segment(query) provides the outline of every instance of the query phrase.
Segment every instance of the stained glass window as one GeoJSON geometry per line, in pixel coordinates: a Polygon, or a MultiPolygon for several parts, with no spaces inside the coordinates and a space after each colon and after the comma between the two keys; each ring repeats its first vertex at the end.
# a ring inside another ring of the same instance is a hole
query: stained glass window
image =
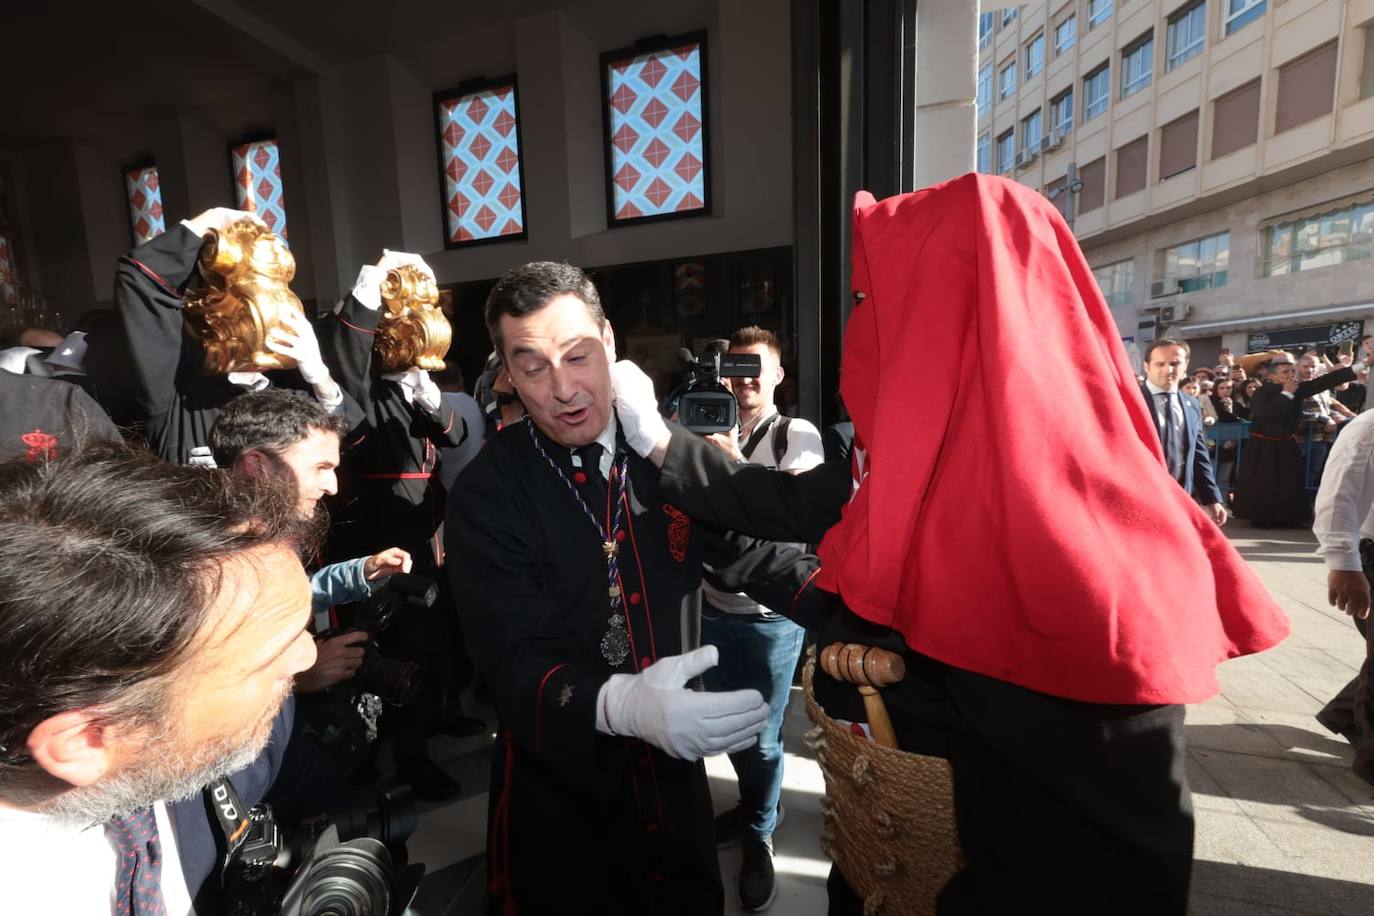
{"type": "Polygon", "coordinates": [[[705,88],[705,32],[668,40],[649,50],[642,46],[602,55],[606,108],[609,220],[612,224],[709,212],[709,193],[705,88]]]}
{"type": "Polygon", "coordinates": [[[237,205],[239,209],[256,213],[283,241],[288,237],[279,147],[275,138],[265,138],[241,143],[231,147],[231,154],[237,205]]]}
{"type": "Polygon", "coordinates": [[[437,96],[436,102],[443,189],[445,238],[449,247],[469,242],[526,236],[516,83],[513,76],[503,79],[437,96]]]}
{"type": "Polygon", "coordinates": [[[163,209],[158,171],[155,165],[147,164],[125,168],[124,177],[132,230],[135,245],[141,245],[165,233],[166,221],[163,209]]]}

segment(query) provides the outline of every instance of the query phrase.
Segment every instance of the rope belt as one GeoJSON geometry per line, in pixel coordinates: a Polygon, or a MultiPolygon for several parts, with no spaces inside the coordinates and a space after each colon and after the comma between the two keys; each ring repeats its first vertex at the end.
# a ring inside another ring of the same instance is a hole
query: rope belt
{"type": "Polygon", "coordinates": [[[1249,437],[1270,441],[1298,441],[1299,437],[1295,434],[1287,436],[1268,436],[1252,432],[1249,437]]]}

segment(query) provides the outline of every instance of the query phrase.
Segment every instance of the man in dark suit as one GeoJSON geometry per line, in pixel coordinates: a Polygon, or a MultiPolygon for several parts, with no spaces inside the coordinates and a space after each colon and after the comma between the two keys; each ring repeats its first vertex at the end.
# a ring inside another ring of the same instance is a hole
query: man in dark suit
{"type": "Polygon", "coordinates": [[[1148,345],[1144,358],[1146,381],[1140,386],[1162,442],[1169,471],[1176,481],[1206,509],[1218,525],[1226,524],[1228,512],[1216,481],[1205,438],[1201,407],[1196,398],[1178,390],[1187,371],[1190,349],[1186,341],[1159,337],[1148,345]]]}

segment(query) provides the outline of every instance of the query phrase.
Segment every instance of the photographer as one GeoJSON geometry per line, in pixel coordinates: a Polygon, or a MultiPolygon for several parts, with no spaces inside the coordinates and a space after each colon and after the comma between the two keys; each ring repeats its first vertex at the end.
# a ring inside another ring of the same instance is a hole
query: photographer
{"type": "Polygon", "coordinates": [[[17,460],[0,465],[0,748],[0,848],[7,913],[186,913],[216,861],[215,836],[199,792],[210,781],[228,773],[246,804],[256,803],[276,767],[290,719],[291,678],[315,661],[315,648],[306,631],[310,592],[298,556],[315,548],[310,526],[302,525],[290,494],[277,484],[168,464],[122,445],[101,444],[36,465],[17,460]]]}

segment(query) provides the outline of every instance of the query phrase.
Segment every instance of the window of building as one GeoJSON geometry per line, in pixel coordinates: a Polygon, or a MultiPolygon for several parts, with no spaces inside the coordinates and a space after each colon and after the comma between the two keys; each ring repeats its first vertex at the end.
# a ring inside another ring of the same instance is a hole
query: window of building
{"type": "Polygon", "coordinates": [[[1162,127],[1160,133],[1160,164],[1159,175],[1162,180],[1193,169],[1197,163],[1199,111],[1194,111],[1162,127]]]}
{"type": "Polygon", "coordinates": [[[1180,245],[1164,249],[1159,254],[1162,279],[1177,280],[1179,292],[1192,292],[1197,290],[1225,286],[1228,278],[1229,248],[1229,231],[1186,242],[1180,245]]]}
{"type": "Polygon", "coordinates": [[[1014,129],[1011,129],[998,136],[996,143],[997,163],[998,174],[1006,174],[1011,172],[1014,166],[1014,146],[1015,142],[1014,129]]]}
{"type": "Polygon", "coordinates": [[[991,101],[991,63],[986,63],[978,69],[976,102],[979,116],[986,112],[991,101]]]}
{"type": "Polygon", "coordinates": [[[1106,22],[1110,17],[1112,10],[1112,0],[1088,0],[1087,9],[1088,26],[1090,30],[1106,22]]]}
{"type": "Polygon", "coordinates": [[[1014,60],[1003,66],[999,73],[999,99],[1005,100],[1013,96],[1016,90],[1016,65],[1014,60]]]}
{"type": "Polygon", "coordinates": [[[1172,14],[1168,19],[1166,59],[1166,72],[1199,55],[1203,50],[1206,26],[1206,9],[1205,0],[1197,0],[1172,14]]]}
{"type": "Polygon", "coordinates": [[[1152,78],[1153,44],[1152,30],[1122,49],[1122,64],[1120,97],[1124,99],[1149,86],[1152,78]]]}
{"type": "Polygon", "coordinates": [[[126,197],[129,208],[132,234],[136,247],[166,233],[166,221],[163,209],[158,171],[155,164],[150,162],[129,167],[124,170],[126,197]]]}
{"type": "Polygon", "coordinates": [[[991,43],[994,32],[994,13],[984,13],[979,16],[978,46],[979,50],[985,48],[991,43]]]}
{"type": "Polygon", "coordinates": [[[1025,67],[1026,79],[1028,80],[1042,72],[1044,65],[1044,47],[1045,41],[1043,32],[1038,34],[1025,45],[1025,67]]]}
{"type": "Polygon", "coordinates": [[[1110,77],[1109,64],[1105,62],[1084,77],[1083,121],[1086,122],[1106,111],[1109,103],[1110,85],[1110,77]]]}
{"type": "Polygon", "coordinates": [[[1086,213],[1101,207],[1105,200],[1105,187],[1106,165],[1105,157],[1101,157],[1079,168],[1079,178],[1084,186],[1078,194],[1078,214],[1086,213]]]}
{"type": "Polygon", "coordinates": [[[1147,181],[1148,167],[1148,134],[1117,149],[1116,156],[1114,199],[1119,199],[1144,189],[1147,181]]]}
{"type": "Polygon", "coordinates": [[[235,144],[230,148],[237,209],[256,213],[276,235],[285,241],[288,237],[281,171],[280,149],[275,137],[266,137],[235,144]]]}
{"type": "Polygon", "coordinates": [[[985,132],[978,137],[976,147],[976,171],[983,173],[991,173],[991,134],[985,132]]]}
{"type": "Polygon", "coordinates": [[[1061,55],[1072,49],[1076,42],[1076,15],[1071,14],[1056,25],[1054,29],[1055,57],[1061,55]]]}
{"type": "Polygon", "coordinates": [[[526,237],[516,81],[514,76],[470,85],[435,98],[441,157],[445,243],[448,248],[473,242],[526,237]]]}
{"type": "Polygon", "coordinates": [[[1277,276],[1332,266],[1353,261],[1369,259],[1374,248],[1374,197],[1357,203],[1341,205],[1326,212],[1315,214],[1269,226],[1264,231],[1264,252],[1262,270],[1263,276],[1277,276]]]}
{"type": "Polygon", "coordinates": [[[611,180],[608,190],[608,221],[612,226],[644,220],[709,213],[708,147],[705,137],[707,126],[705,79],[706,35],[701,32],[664,40],[655,47],[636,46],[602,55],[603,86],[606,94],[607,166],[611,180]]]}
{"type": "Polygon", "coordinates": [[[1332,112],[1337,60],[1337,43],[1332,42],[1279,68],[1274,133],[1280,133],[1332,112]]]}
{"type": "Polygon", "coordinates": [[[1050,104],[1050,129],[1062,137],[1066,136],[1072,130],[1073,122],[1073,107],[1074,101],[1073,88],[1069,87],[1054,97],[1050,104]]]}
{"type": "Polygon", "coordinates": [[[1000,20],[1000,25],[1004,27],[1017,18],[1018,10],[1017,6],[1013,6],[1002,10],[1000,20]]]}
{"type": "Polygon", "coordinates": [[[1374,94],[1374,26],[1366,26],[1361,30],[1364,44],[1360,86],[1360,98],[1367,98],[1374,94]]]}
{"type": "Polygon", "coordinates": [[[1257,79],[1213,101],[1213,116],[1211,158],[1215,159],[1253,144],[1257,141],[1260,106],[1260,80],[1257,79]]]}
{"type": "Polygon", "coordinates": [[[1092,269],[1105,300],[1109,306],[1119,306],[1128,304],[1132,301],[1135,276],[1134,259],[1127,259],[1097,267],[1092,269]]]}
{"type": "Polygon", "coordinates": [[[1267,6],[1267,0],[1224,0],[1225,4],[1223,11],[1223,34],[1228,36],[1263,15],[1267,6]]]}
{"type": "Polygon", "coordinates": [[[1024,158],[1028,159],[1038,154],[1042,137],[1042,113],[1039,108],[1021,120],[1022,130],[1022,147],[1024,151],[1024,158]]]}

